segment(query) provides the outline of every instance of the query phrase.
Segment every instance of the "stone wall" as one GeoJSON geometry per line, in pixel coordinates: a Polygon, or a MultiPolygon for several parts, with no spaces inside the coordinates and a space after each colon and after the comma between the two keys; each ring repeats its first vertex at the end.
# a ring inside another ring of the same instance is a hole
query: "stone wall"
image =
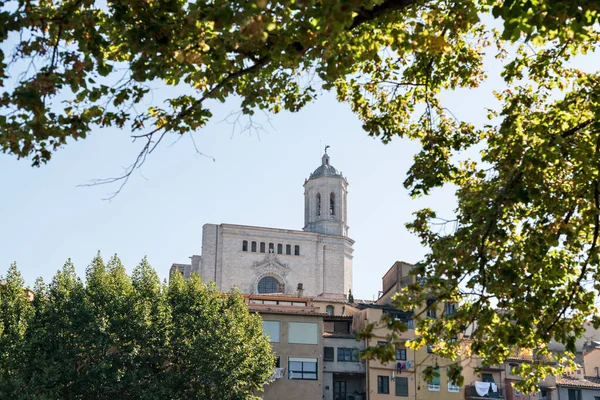
{"type": "Polygon", "coordinates": [[[296,293],[298,282],[303,284],[305,296],[313,296],[323,293],[347,294],[352,284],[352,240],[342,236],[324,235],[311,232],[224,224],[220,225],[208,224],[203,226],[202,253],[200,272],[203,280],[214,280],[222,291],[227,291],[237,286],[244,293],[257,293],[257,283],[263,276],[272,276],[285,283],[285,293],[290,294],[296,293]],[[244,240],[248,241],[248,251],[243,251],[242,245],[244,240]],[[257,252],[251,252],[253,240],[257,243],[257,252]],[[265,253],[260,252],[260,242],[265,243],[265,253]],[[278,243],[283,245],[283,254],[278,254],[278,243]],[[291,247],[292,255],[285,254],[288,243],[291,247]],[[300,255],[294,255],[295,246],[300,246],[300,255]],[[274,253],[269,253],[269,243],[273,243],[274,253]]]}

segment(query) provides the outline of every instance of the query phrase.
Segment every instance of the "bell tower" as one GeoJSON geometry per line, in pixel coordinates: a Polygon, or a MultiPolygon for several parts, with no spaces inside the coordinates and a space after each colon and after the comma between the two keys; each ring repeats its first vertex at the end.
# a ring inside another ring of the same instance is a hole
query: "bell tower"
{"type": "Polygon", "coordinates": [[[331,165],[326,145],[324,154],[322,157],[322,163],[310,176],[304,183],[305,193],[305,224],[303,230],[305,231],[331,235],[344,236],[348,237],[347,214],[347,189],[348,183],[345,177],[331,165]]]}

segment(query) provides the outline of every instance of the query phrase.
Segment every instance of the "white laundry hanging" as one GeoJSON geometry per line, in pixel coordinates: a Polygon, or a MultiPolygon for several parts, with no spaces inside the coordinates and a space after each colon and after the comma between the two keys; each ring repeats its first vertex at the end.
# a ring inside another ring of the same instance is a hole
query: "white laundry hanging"
{"type": "Polygon", "coordinates": [[[479,396],[483,397],[487,395],[490,389],[490,384],[489,382],[485,382],[475,381],[475,387],[476,391],[479,396]]]}
{"type": "Polygon", "coordinates": [[[497,385],[494,383],[490,383],[491,385],[491,389],[493,393],[494,391],[494,393],[498,391],[497,389],[497,385]]]}

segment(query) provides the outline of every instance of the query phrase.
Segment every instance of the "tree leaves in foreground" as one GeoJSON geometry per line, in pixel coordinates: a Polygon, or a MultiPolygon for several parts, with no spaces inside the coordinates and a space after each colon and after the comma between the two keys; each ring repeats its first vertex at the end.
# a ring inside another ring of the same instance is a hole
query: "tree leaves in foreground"
{"type": "MultiPolygon", "coordinates": [[[[95,129],[114,126],[131,130],[141,149],[138,157],[124,175],[108,182],[123,183],[167,135],[182,135],[204,127],[211,117],[210,101],[239,97],[243,113],[250,115],[256,110],[297,111],[325,90],[331,90],[358,115],[366,132],[386,143],[398,136],[420,141],[422,149],[415,157],[404,184],[413,196],[427,195],[433,188],[452,183],[457,188],[458,206],[455,219],[444,221],[431,210],[420,210],[410,227],[431,251],[415,270],[423,285],[414,285],[397,303],[402,307],[416,306],[428,295],[440,302],[461,302],[460,310],[451,317],[417,323],[422,340],[434,344],[439,355],[455,355],[458,347],[449,345],[451,338],[473,326],[471,351],[488,363],[501,362],[513,348],[527,349],[541,359],[549,358],[545,345],[554,337],[573,350],[574,338],[581,334],[584,319],[600,324],[595,302],[600,284],[598,237],[600,233],[600,91],[598,71],[580,71],[573,60],[598,48],[600,2],[592,0],[411,0],[167,1],[117,0],[104,4],[90,0],[1,2],[0,27],[4,63],[0,65],[0,83],[6,87],[0,98],[0,147],[4,152],[32,160],[35,166],[48,161],[54,151],[72,139],[83,139],[95,129]],[[484,55],[500,59],[505,90],[497,92],[497,108],[472,110],[489,116],[489,124],[481,127],[457,118],[441,95],[455,89],[475,89],[488,79],[484,55]],[[178,96],[145,108],[141,104],[151,84],[158,81],[176,87],[178,96]],[[466,160],[467,149],[481,150],[481,157],[466,160]],[[495,17],[498,31],[483,23],[495,17]]],[[[551,370],[543,361],[530,376],[536,378],[551,370]]]]}
{"type": "Polygon", "coordinates": [[[16,265],[11,266],[0,288],[0,398],[20,399],[253,399],[272,375],[274,360],[269,343],[263,334],[260,316],[250,314],[239,293],[220,294],[212,284],[204,284],[197,275],[185,281],[179,274],[174,274],[168,287],[162,283],[144,258],[129,277],[116,255],[106,265],[98,255],[87,269],[85,283],[76,276],[73,265],[68,261],[47,287],[41,280],[37,282],[33,302],[28,297],[16,265]]]}

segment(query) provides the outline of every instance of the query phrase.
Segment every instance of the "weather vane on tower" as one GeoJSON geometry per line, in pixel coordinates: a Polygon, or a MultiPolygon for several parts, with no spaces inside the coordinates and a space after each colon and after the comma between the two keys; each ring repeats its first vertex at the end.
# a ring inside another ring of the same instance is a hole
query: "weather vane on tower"
{"type": "Polygon", "coordinates": [[[327,145],[325,147],[325,154],[327,154],[327,149],[331,146],[327,145]]]}

